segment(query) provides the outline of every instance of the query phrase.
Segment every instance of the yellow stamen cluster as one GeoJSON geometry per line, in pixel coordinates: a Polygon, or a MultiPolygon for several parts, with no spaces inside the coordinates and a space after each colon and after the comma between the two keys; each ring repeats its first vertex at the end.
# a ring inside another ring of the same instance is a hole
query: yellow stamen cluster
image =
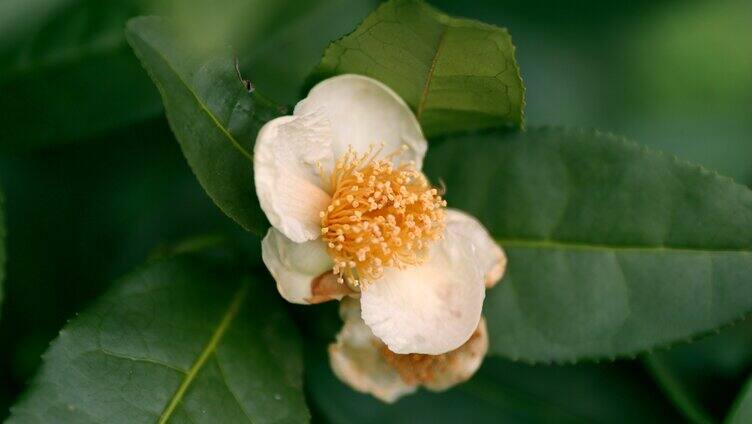
{"type": "Polygon", "coordinates": [[[444,230],[444,208],[446,204],[436,189],[431,187],[424,175],[416,169],[414,163],[407,162],[394,166],[392,160],[402,152],[398,151],[377,160],[382,148],[372,148],[360,156],[350,148],[337,161],[331,174],[329,183],[333,194],[331,204],[320,214],[322,236],[334,261],[333,271],[340,283],[346,282],[355,289],[365,282],[376,280],[383,274],[385,267],[402,267],[420,264],[425,258],[429,242],[442,238],[444,230]]]}

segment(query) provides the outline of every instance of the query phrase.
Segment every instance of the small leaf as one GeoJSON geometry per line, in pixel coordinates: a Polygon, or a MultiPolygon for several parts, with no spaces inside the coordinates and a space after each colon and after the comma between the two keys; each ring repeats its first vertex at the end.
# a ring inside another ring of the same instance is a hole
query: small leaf
{"type": "Polygon", "coordinates": [[[337,74],[352,73],[362,74],[382,81],[403,97],[416,114],[427,137],[442,133],[511,125],[517,127],[523,124],[524,91],[510,36],[505,29],[471,20],[449,17],[420,1],[412,0],[392,0],[382,5],[364,20],[355,31],[330,45],[311,79],[317,81],[337,74]]]}
{"type": "Polygon", "coordinates": [[[509,271],[498,287],[488,292],[485,307],[491,338],[491,353],[530,362],[573,361],[585,358],[609,358],[627,356],[700,335],[745,317],[752,309],[752,191],[722,176],[610,136],[588,131],[534,130],[524,133],[504,135],[495,134],[447,140],[429,151],[427,174],[446,182],[448,204],[477,215],[508,253],[509,271]]]}
{"type": "Polygon", "coordinates": [[[279,110],[259,97],[256,92],[248,93],[239,80],[234,67],[233,55],[229,49],[218,52],[197,52],[184,45],[164,20],[156,17],[142,17],[129,20],[126,30],[128,40],[160,91],[171,127],[190,165],[206,192],[223,211],[246,229],[259,233],[267,226],[265,217],[260,209],[253,185],[252,154],[256,133],[264,123],[278,114],[279,110]]]}
{"type": "Polygon", "coordinates": [[[302,362],[300,340],[291,321],[282,308],[271,283],[264,278],[242,281],[209,261],[190,256],[154,262],[126,277],[87,310],[68,323],[45,355],[42,369],[21,402],[12,408],[10,423],[55,422],[120,423],[150,422],[306,422],[309,417],[302,391],[302,362]]]}

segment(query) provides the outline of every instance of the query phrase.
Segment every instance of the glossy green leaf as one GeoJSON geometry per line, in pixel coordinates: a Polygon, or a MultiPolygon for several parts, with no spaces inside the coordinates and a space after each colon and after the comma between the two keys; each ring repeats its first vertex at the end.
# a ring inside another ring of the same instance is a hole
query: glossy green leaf
{"type": "Polygon", "coordinates": [[[506,250],[510,262],[503,282],[487,294],[485,306],[491,337],[491,353],[532,362],[573,361],[585,358],[610,358],[629,355],[690,338],[735,321],[752,312],[752,191],[730,179],[611,136],[589,131],[573,131],[549,129],[507,135],[491,134],[446,140],[429,151],[427,173],[446,182],[448,203],[476,215],[506,250]]]}
{"type": "Polygon", "coordinates": [[[123,26],[126,20],[144,9],[139,0],[107,2],[93,0],[7,0],[0,3],[0,94],[0,115],[4,118],[0,129],[0,148],[29,147],[46,143],[54,139],[67,141],[86,137],[158,114],[161,110],[158,95],[125,42],[123,34],[123,26]]]}
{"type": "Polygon", "coordinates": [[[220,209],[246,229],[260,232],[266,227],[266,220],[259,206],[253,185],[252,154],[256,133],[266,121],[276,116],[280,111],[257,94],[246,91],[236,75],[232,53],[228,48],[220,51],[197,52],[184,44],[179,36],[165,20],[155,17],[141,17],[129,21],[126,30],[127,38],[160,91],[171,127],[182,148],[184,154],[202,186],[220,209]]]}
{"type": "Polygon", "coordinates": [[[317,81],[336,74],[351,73],[363,74],[384,82],[401,95],[414,111],[428,136],[450,132],[510,125],[521,126],[523,122],[524,91],[510,36],[506,30],[472,20],[449,17],[420,1],[412,0],[393,0],[384,4],[366,18],[355,31],[330,45],[311,79],[317,81]]]}
{"type": "Polygon", "coordinates": [[[212,261],[185,256],[152,263],[124,278],[90,308],[68,323],[44,356],[44,364],[30,389],[12,411],[9,423],[63,422],[108,423],[165,422],[306,422],[309,416],[302,392],[302,363],[300,337],[283,309],[271,283],[264,278],[238,278],[212,261]]]}
{"type": "Polygon", "coordinates": [[[628,366],[582,364],[574,366],[531,366],[488,357],[479,372],[468,382],[443,393],[422,391],[406,397],[391,405],[384,404],[369,396],[354,391],[336,379],[324,358],[311,359],[306,355],[306,384],[312,409],[331,424],[360,423],[449,423],[466,422],[470,423],[547,422],[563,423],[602,422],[675,422],[680,418],[652,387],[645,383],[645,376],[628,366]]]}

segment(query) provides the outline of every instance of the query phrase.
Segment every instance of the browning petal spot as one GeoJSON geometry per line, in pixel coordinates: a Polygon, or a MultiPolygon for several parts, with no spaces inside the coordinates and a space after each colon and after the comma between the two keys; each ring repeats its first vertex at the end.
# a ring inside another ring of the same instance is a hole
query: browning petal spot
{"type": "Polygon", "coordinates": [[[409,385],[413,385],[424,384],[433,382],[437,375],[444,373],[456,362],[461,351],[467,346],[471,345],[474,340],[481,336],[481,330],[476,330],[467,342],[455,350],[439,355],[415,354],[397,354],[389,350],[385,344],[379,342],[377,347],[380,353],[387,363],[395,369],[405,383],[409,385]]]}
{"type": "Polygon", "coordinates": [[[320,212],[322,236],[334,261],[333,273],[339,275],[339,283],[346,282],[355,289],[363,282],[377,280],[383,273],[385,267],[401,267],[420,264],[425,258],[429,242],[442,238],[444,230],[444,208],[446,204],[437,190],[430,186],[425,176],[415,168],[414,163],[408,162],[395,166],[391,160],[402,152],[398,151],[377,160],[382,148],[372,148],[362,155],[357,155],[351,147],[338,159],[330,176],[329,184],[333,191],[331,204],[324,211],[320,212]]]}
{"type": "Polygon", "coordinates": [[[315,278],[311,283],[311,296],[305,299],[309,304],[314,304],[323,303],[331,300],[340,299],[345,296],[354,293],[345,285],[337,283],[337,277],[329,271],[315,278]]]}

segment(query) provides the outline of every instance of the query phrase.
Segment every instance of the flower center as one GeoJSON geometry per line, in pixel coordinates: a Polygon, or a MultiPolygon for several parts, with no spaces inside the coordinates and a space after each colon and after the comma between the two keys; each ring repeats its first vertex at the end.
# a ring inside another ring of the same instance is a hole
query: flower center
{"type": "Polygon", "coordinates": [[[357,289],[362,283],[378,279],[387,267],[401,268],[422,263],[426,256],[429,242],[442,238],[444,230],[444,208],[446,204],[435,188],[431,187],[424,175],[416,169],[413,161],[394,166],[391,161],[406,150],[406,146],[401,150],[376,160],[382,149],[371,147],[364,155],[357,155],[351,147],[338,159],[330,177],[330,186],[333,193],[331,204],[320,213],[322,237],[334,262],[333,273],[339,276],[338,281],[357,289]]]}

